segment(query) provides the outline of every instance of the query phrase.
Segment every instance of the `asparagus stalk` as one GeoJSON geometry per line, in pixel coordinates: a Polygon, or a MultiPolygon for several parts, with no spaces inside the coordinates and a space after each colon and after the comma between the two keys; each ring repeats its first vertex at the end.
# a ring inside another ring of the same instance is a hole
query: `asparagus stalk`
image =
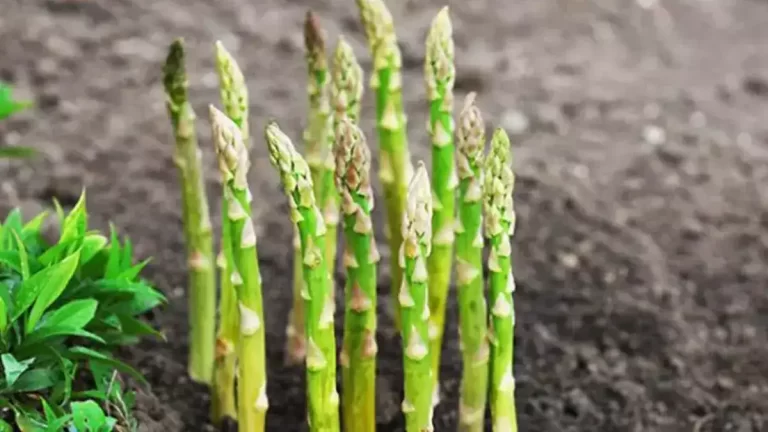
{"type": "Polygon", "coordinates": [[[336,346],[334,332],[334,296],[331,279],[324,256],[327,228],[315,199],[310,171],[306,161],[296,150],[290,140],[273,120],[266,125],[265,135],[269,150],[271,163],[278,170],[291,207],[291,217],[300,235],[306,290],[302,293],[305,300],[307,347],[306,365],[307,375],[309,423],[311,432],[339,432],[338,410],[339,396],[336,387],[336,346]]]}
{"type": "Polygon", "coordinates": [[[214,357],[216,288],[213,264],[213,250],[212,229],[204,183],[204,178],[201,173],[201,152],[198,146],[195,128],[195,114],[189,102],[187,93],[188,83],[184,63],[184,48],[182,39],[177,39],[171,44],[164,68],[164,84],[166,95],[166,104],[176,141],[174,160],[179,172],[182,189],[182,210],[189,271],[189,295],[190,349],[188,368],[189,374],[193,380],[203,383],[210,384],[212,376],[214,357]]]}
{"type": "Polygon", "coordinates": [[[403,222],[403,241],[399,254],[399,262],[404,272],[404,278],[398,297],[400,303],[404,360],[405,398],[402,404],[402,409],[405,415],[407,432],[432,431],[432,389],[431,356],[428,335],[428,323],[430,314],[428,302],[428,275],[426,261],[431,252],[431,239],[432,199],[428,175],[424,163],[420,161],[409,187],[403,222]]]}
{"type": "MultiPolygon", "coordinates": [[[[211,403],[212,419],[215,424],[220,424],[225,417],[237,419],[237,408],[235,396],[235,372],[237,357],[237,341],[239,337],[239,329],[236,288],[232,282],[232,273],[237,269],[231,245],[232,241],[232,221],[226,216],[229,212],[229,203],[224,194],[221,204],[221,233],[222,237],[219,256],[221,300],[220,298],[219,327],[216,342],[216,353],[214,377],[214,390],[211,403]]],[[[215,46],[216,67],[220,86],[220,97],[226,114],[237,126],[247,146],[249,129],[248,124],[248,90],[241,70],[234,59],[221,43],[217,42],[215,46]]]]}
{"type": "Polygon", "coordinates": [[[472,93],[467,97],[459,118],[457,146],[457,161],[459,181],[458,202],[458,221],[456,235],[457,286],[459,306],[460,334],[463,362],[463,374],[461,384],[459,419],[461,432],[482,432],[487,394],[489,350],[487,336],[487,307],[484,293],[482,253],[484,244],[482,235],[482,185],[483,177],[482,162],[485,143],[485,126],[479,110],[474,102],[476,94],[472,93]]]}
{"type": "Polygon", "coordinates": [[[345,240],[344,261],[347,273],[344,343],[340,357],[343,373],[342,407],[345,430],[351,432],[372,432],[376,431],[375,404],[376,334],[376,306],[377,302],[376,281],[376,267],[380,258],[373,233],[371,214],[373,206],[373,194],[370,181],[370,153],[361,130],[348,118],[339,123],[337,130],[337,144],[335,149],[336,165],[336,185],[342,196],[343,225],[345,240]]]}
{"type": "Polygon", "coordinates": [[[428,128],[432,144],[432,182],[433,204],[432,237],[433,251],[428,260],[430,321],[430,336],[435,403],[439,400],[439,369],[446,307],[451,275],[454,234],[455,189],[458,183],[454,163],[454,155],[453,89],[455,78],[454,55],[454,45],[452,37],[452,27],[447,5],[438,13],[433,22],[426,41],[425,78],[428,98],[430,102],[428,128]]]}
{"type": "MultiPolygon", "coordinates": [[[[328,236],[325,249],[326,261],[332,276],[336,252],[336,228],[338,224],[338,203],[337,194],[333,186],[333,156],[331,150],[330,110],[328,90],[329,76],[327,63],[325,38],[317,18],[312,11],[308,11],[305,18],[304,29],[304,36],[308,74],[308,82],[309,114],[308,125],[303,134],[306,150],[306,156],[314,186],[314,194],[318,202],[318,206],[325,211],[324,218],[327,222],[328,236]]],[[[294,277],[293,304],[287,332],[286,360],[288,364],[297,364],[304,360],[306,354],[304,324],[303,300],[300,293],[304,285],[301,262],[301,249],[294,247],[294,277]]],[[[300,243],[295,232],[295,244],[300,243]]]]}
{"type": "Polygon", "coordinates": [[[490,252],[488,263],[490,273],[489,288],[489,296],[492,304],[491,313],[491,386],[490,393],[493,430],[497,432],[517,432],[517,421],[515,401],[515,382],[513,371],[514,326],[515,324],[513,294],[515,286],[511,265],[511,251],[510,238],[514,233],[516,219],[513,202],[514,174],[511,167],[510,144],[507,134],[501,129],[497,129],[491,140],[491,147],[487,161],[483,192],[484,198],[485,234],[490,244],[490,252]]]}
{"type": "Polygon", "coordinates": [[[250,161],[240,128],[222,112],[211,105],[210,112],[214,142],[224,186],[224,198],[227,202],[227,212],[224,216],[230,221],[229,246],[233,260],[230,273],[232,284],[236,288],[239,317],[238,364],[238,422],[240,430],[257,432],[265,430],[265,421],[268,404],[266,389],[265,338],[261,278],[257,255],[256,236],[251,216],[251,195],[247,182],[247,174],[250,167],[250,161]]]}
{"type": "Polygon", "coordinates": [[[326,238],[325,259],[332,278],[336,259],[336,234],[339,221],[339,197],[334,185],[334,157],[332,149],[334,137],[329,99],[329,86],[331,79],[327,66],[325,38],[317,18],[311,11],[307,13],[305,24],[305,43],[307,51],[307,61],[309,73],[309,92],[311,116],[307,142],[310,144],[307,160],[309,164],[314,186],[314,192],[328,230],[326,238]]]}
{"type": "MultiPolygon", "coordinates": [[[[383,0],[356,0],[373,59],[374,72],[371,77],[370,84],[376,95],[376,118],[380,151],[379,158],[379,177],[383,187],[387,213],[386,222],[388,226],[387,232],[391,251],[398,251],[402,242],[402,223],[408,183],[412,176],[413,168],[410,159],[406,128],[407,118],[404,112],[402,100],[401,52],[398,46],[392,17],[383,0]]],[[[402,280],[402,271],[395,259],[390,261],[392,286],[399,287],[402,280]]],[[[396,290],[392,290],[391,295],[396,327],[400,328],[400,316],[396,290]]]]}

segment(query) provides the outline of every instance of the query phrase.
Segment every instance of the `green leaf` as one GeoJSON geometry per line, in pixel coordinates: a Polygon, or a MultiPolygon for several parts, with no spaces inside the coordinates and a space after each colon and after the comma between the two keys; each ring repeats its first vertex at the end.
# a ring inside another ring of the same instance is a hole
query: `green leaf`
{"type": "MultiPolygon", "coordinates": [[[[43,270],[23,282],[20,290],[20,294],[26,290],[37,293],[32,309],[28,317],[25,329],[25,333],[30,333],[35,327],[40,318],[45,311],[61,294],[66,287],[76,270],[79,258],[79,252],[75,252],[59,263],[43,270]],[[28,281],[34,281],[34,285],[30,287],[26,287],[28,281]],[[41,275],[46,278],[38,278],[41,275]]],[[[21,309],[17,309],[15,313],[19,314],[21,309]]]]}
{"type": "Polygon", "coordinates": [[[23,373],[35,362],[35,358],[25,359],[27,360],[18,361],[11,353],[5,353],[0,356],[0,360],[3,364],[5,380],[7,385],[12,387],[23,373]]]}
{"type": "Polygon", "coordinates": [[[100,234],[87,234],[84,239],[82,246],[81,261],[79,262],[83,265],[90,261],[95,255],[102,250],[107,243],[107,238],[100,234]]]}
{"type": "Polygon", "coordinates": [[[6,329],[8,325],[8,314],[7,307],[5,301],[1,295],[0,298],[0,334],[2,334],[6,329]]]}
{"type": "Polygon", "coordinates": [[[8,85],[0,81],[0,120],[7,118],[14,114],[24,110],[32,106],[31,101],[20,101],[15,99],[13,95],[13,89],[8,85]]]}
{"type": "Polygon", "coordinates": [[[42,228],[42,226],[49,215],[49,211],[43,211],[28,222],[24,225],[22,231],[22,235],[27,235],[39,232],[42,228]]]}
{"type": "Polygon", "coordinates": [[[57,375],[53,370],[47,369],[39,368],[35,369],[29,370],[22,374],[11,389],[14,392],[22,393],[29,392],[34,392],[51,387],[57,383],[57,375]]]}
{"type": "Polygon", "coordinates": [[[97,335],[78,327],[68,326],[56,326],[58,327],[43,328],[37,329],[28,335],[18,349],[20,350],[24,349],[28,350],[35,345],[45,341],[51,338],[66,336],[76,336],[90,339],[103,344],[107,344],[104,339],[97,335]]]}
{"type": "Polygon", "coordinates": [[[129,267],[118,275],[115,279],[120,280],[128,281],[132,281],[136,279],[145,266],[150,262],[150,259],[147,259],[134,266],[129,267]]]}
{"type": "Polygon", "coordinates": [[[79,328],[84,328],[94,317],[98,304],[97,300],[91,299],[82,299],[73,301],[49,313],[45,316],[39,329],[60,327],[79,328]]]}
{"type": "Polygon", "coordinates": [[[124,314],[117,314],[117,316],[120,321],[122,333],[134,336],[144,336],[148,335],[155,336],[164,340],[165,340],[165,336],[147,323],[132,316],[124,314]]]}
{"type": "Polygon", "coordinates": [[[85,236],[87,229],[86,196],[85,190],[83,190],[75,206],[65,218],[62,223],[62,228],[61,232],[60,243],[63,243],[75,240],[85,236]]]}
{"type": "Polygon", "coordinates": [[[116,423],[116,419],[107,416],[96,402],[89,400],[82,402],[73,402],[71,405],[73,422],[78,431],[87,432],[96,432],[111,431],[114,427],[116,423]]]}
{"type": "Polygon", "coordinates": [[[30,158],[36,156],[38,152],[36,150],[29,147],[19,146],[14,146],[10,147],[0,147],[0,159],[23,159],[30,158]]]}
{"type": "Polygon", "coordinates": [[[22,273],[19,253],[15,251],[9,251],[5,250],[0,252],[0,264],[8,267],[18,273],[22,273]]]}
{"type": "Polygon", "coordinates": [[[136,370],[132,367],[120,361],[115,359],[108,355],[82,346],[76,346],[69,349],[70,357],[76,358],[79,357],[88,359],[95,362],[100,362],[111,366],[118,370],[119,370],[130,375],[135,379],[145,385],[148,385],[146,379],[136,370]]]}
{"type": "Polygon", "coordinates": [[[9,250],[13,250],[15,244],[13,238],[13,234],[23,231],[21,211],[17,208],[14,208],[7,216],[5,221],[3,224],[3,230],[0,236],[0,246],[4,249],[9,250]]]}
{"type": "Polygon", "coordinates": [[[110,225],[111,234],[110,235],[110,242],[109,255],[106,268],[105,275],[104,275],[106,279],[113,279],[117,277],[121,270],[121,250],[119,240],[114,225],[110,225]]]}
{"type": "MultiPolygon", "coordinates": [[[[0,301],[2,301],[5,312],[6,322],[7,324],[7,317],[13,314],[13,304],[12,299],[10,293],[10,289],[5,281],[0,282],[0,301]]],[[[0,330],[0,333],[2,333],[2,330],[0,330]]]]}
{"type": "Polygon", "coordinates": [[[21,238],[17,232],[13,232],[14,238],[16,240],[16,244],[18,248],[19,258],[21,270],[22,278],[24,281],[30,277],[29,262],[28,255],[24,244],[21,238]]]}
{"type": "Polygon", "coordinates": [[[13,430],[12,426],[3,420],[0,419],[0,432],[13,432],[13,430]]]}

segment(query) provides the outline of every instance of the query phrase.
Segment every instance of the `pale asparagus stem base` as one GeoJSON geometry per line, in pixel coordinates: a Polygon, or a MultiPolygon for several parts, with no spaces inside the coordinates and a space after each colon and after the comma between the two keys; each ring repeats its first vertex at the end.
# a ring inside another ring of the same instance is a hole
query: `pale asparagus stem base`
{"type": "Polygon", "coordinates": [[[291,217],[299,232],[302,251],[306,289],[302,294],[306,300],[305,319],[307,342],[306,371],[307,375],[308,421],[311,432],[339,432],[339,395],[336,389],[336,347],[333,322],[334,302],[331,278],[326,266],[324,254],[325,248],[326,227],[319,209],[316,204],[311,176],[306,162],[296,150],[290,140],[279,128],[275,122],[269,122],[265,129],[265,137],[269,148],[270,162],[278,171],[291,208],[291,217]]]}
{"type": "Polygon", "coordinates": [[[452,266],[454,235],[455,190],[458,183],[454,163],[454,144],[453,140],[454,124],[452,113],[453,109],[453,88],[455,79],[454,48],[450,18],[448,14],[448,8],[444,7],[434,19],[426,42],[427,52],[425,60],[425,80],[429,102],[428,131],[431,137],[432,149],[432,187],[434,211],[432,222],[432,236],[433,250],[428,260],[429,282],[429,298],[431,315],[430,324],[430,337],[435,395],[435,404],[439,399],[439,373],[447,298],[450,284],[452,266]]]}
{"type": "Polygon", "coordinates": [[[230,277],[237,294],[237,306],[239,318],[238,363],[238,428],[247,431],[260,432],[264,431],[268,401],[266,391],[265,337],[261,277],[258,262],[255,231],[251,217],[251,196],[247,182],[247,175],[250,164],[247,150],[238,126],[223,113],[212,106],[210,107],[213,136],[224,186],[223,197],[227,202],[227,215],[221,215],[229,220],[231,229],[229,245],[232,257],[230,277]]]}
{"type": "Polygon", "coordinates": [[[220,273],[220,305],[219,328],[216,343],[216,358],[214,374],[214,390],[211,403],[212,417],[214,424],[220,425],[225,418],[237,419],[237,408],[235,396],[235,375],[237,355],[236,351],[239,328],[236,293],[231,281],[231,270],[227,263],[233,262],[232,249],[228,246],[231,242],[231,227],[227,217],[228,209],[226,200],[222,200],[222,229],[221,252],[217,259],[217,263],[220,273]]]}
{"type": "Polygon", "coordinates": [[[403,241],[398,260],[404,271],[404,281],[398,295],[402,316],[402,334],[404,361],[405,396],[402,406],[406,421],[406,432],[424,432],[433,430],[432,419],[433,414],[431,360],[428,325],[430,315],[428,301],[428,277],[426,261],[431,252],[431,237],[432,199],[428,175],[422,161],[418,167],[408,191],[408,199],[404,214],[403,241]]]}
{"type": "Polygon", "coordinates": [[[515,399],[515,381],[513,370],[514,307],[512,297],[515,287],[511,264],[511,247],[510,236],[514,235],[515,219],[513,200],[514,176],[510,161],[510,144],[506,133],[501,129],[496,129],[491,142],[491,148],[486,165],[487,169],[483,192],[484,196],[485,232],[490,244],[488,266],[490,274],[489,287],[489,296],[491,304],[491,383],[490,390],[493,427],[495,432],[517,432],[517,425],[515,399]]]}
{"type": "Polygon", "coordinates": [[[188,82],[185,70],[183,40],[177,39],[171,45],[164,68],[164,83],[166,94],[166,105],[175,137],[174,161],[179,173],[182,192],[182,211],[189,272],[190,348],[188,370],[190,377],[195,381],[207,384],[211,384],[214,360],[216,287],[213,260],[213,242],[208,203],[201,171],[202,157],[198,146],[195,128],[195,114],[188,100],[187,93],[188,82]]]}
{"type": "Polygon", "coordinates": [[[285,361],[287,365],[296,365],[300,364],[305,360],[306,354],[305,311],[305,300],[302,296],[302,292],[305,288],[303,272],[302,257],[299,235],[297,231],[294,234],[293,246],[294,250],[293,273],[293,298],[292,307],[289,316],[289,322],[286,331],[286,338],[285,361]]]}
{"type": "Polygon", "coordinates": [[[373,195],[370,182],[370,154],[362,133],[350,119],[340,121],[337,129],[336,164],[336,187],[341,191],[344,234],[345,238],[344,263],[347,274],[347,283],[345,293],[345,322],[344,345],[340,358],[343,374],[342,408],[346,432],[376,432],[375,408],[376,330],[376,266],[380,259],[373,233],[371,214],[373,203],[373,195]]]}
{"type": "Polygon", "coordinates": [[[459,432],[484,432],[484,416],[487,399],[489,367],[489,349],[487,337],[487,307],[484,291],[483,268],[482,200],[483,162],[483,153],[485,145],[485,125],[479,111],[474,103],[475,94],[469,94],[459,118],[457,138],[457,169],[460,183],[457,200],[458,210],[458,221],[456,231],[456,268],[459,309],[460,340],[463,364],[459,411],[459,432]]]}

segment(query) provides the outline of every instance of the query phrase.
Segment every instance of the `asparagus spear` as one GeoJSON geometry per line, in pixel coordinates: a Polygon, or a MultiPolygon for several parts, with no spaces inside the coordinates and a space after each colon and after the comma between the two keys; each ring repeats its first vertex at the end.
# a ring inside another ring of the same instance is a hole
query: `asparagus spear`
{"type": "Polygon", "coordinates": [[[429,179],[424,163],[420,161],[409,187],[403,222],[403,241],[399,254],[399,262],[404,272],[404,278],[398,297],[400,303],[404,360],[405,398],[401,406],[406,418],[406,432],[432,431],[432,390],[431,355],[428,340],[428,322],[430,314],[428,302],[428,276],[426,261],[431,252],[431,238],[432,200],[429,179]]]}
{"type": "Polygon", "coordinates": [[[513,373],[514,304],[512,295],[515,287],[511,266],[511,251],[510,238],[514,233],[516,219],[513,204],[514,174],[511,167],[510,144],[507,134],[501,129],[497,129],[492,138],[483,187],[485,222],[485,234],[490,244],[490,252],[488,263],[490,273],[489,288],[489,297],[492,304],[491,313],[491,380],[490,397],[494,432],[517,432],[517,425],[515,398],[515,381],[513,373]]]}
{"type": "Polygon", "coordinates": [[[453,140],[454,122],[452,114],[453,108],[453,89],[455,78],[454,55],[454,45],[452,37],[452,27],[447,5],[438,13],[433,22],[426,41],[425,77],[427,92],[430,103],[428,130],[431,136],[432,148],[432,180],[433,202],[432,237],[433,251],[428,260],[430,321],[430,335],[435,402],[439,397],[439,370],[446,306],[451,274],[454,232],[455,189],[458,183],[454,165],[454,144],[453,140]]]}
{"type": "MultiPolygon", "coordinates": [[[[237,418],[237,409],[235,395],[235,372],[237,357],[237,344],[239,330],[236,287],[232,284],[232,272],[236,270],[235,257],[231,248],[232,222],[225,216],[229,213],[228,201],[224,195],[221,204],[221,233],[222,237],[219,256],[221,299],[219,317],[219,327],[216,342],[216,351],[213,398],[211,403],[212,419],[215,424],[220,424],[224,417],[237,418]]],[[[248,91],[243,74],[235,60],[219,41],[215,45],[216,66],[220,87],[220,97],[226,114],[237,126],[244,141],[248,146],[248,91]]]]}
{"type": "Polygon", "coordinates": [[[188,100],[187,88],[188,84],[184,63],[184,48],[182,39],[177,39],[171,44],[164,68],[164,85],[166,93],[166,104],[175,136],[176,145],[174,159],[181,181],[183,206],[182,210],[189,271],[189,294],[190,348],[188,369],[191,379],[210,385],[213,369],[214,355],[216,290],[213,263],[213,252],[212,229],[204,183],[204,178],[201,173],[201,152],[198,146],[195,128],[195,114],[188,100]]]}
{"type": "Polygon", "coordinates": [[[265,420],[268,403],[266,392],[265,340],[261,277],[258,262],[255,230],[251,217],[251,195],[247,182],[247,175],[250,165],[248,151],[243,140],[241,131],[235,123],[215,107],[211,106],[210,113],[214,143],[224,186],[224,198],[227,202],[227,212],[224,216],[230,221],[229,246],[233,260],[231,264],[230,278],[237,294],[237,305],[239,314],[238,369],[238,422],[240,430],[257,432],[265,430],[265,420]]]}
{"type": "Polygon", "coordinates": [[[309,72],[309,85],[310,107],[312,114],[310,125],[308,142],[313,148],[307,158],[313,178],[314,192],[328,230],[326,238],[325,258],[329,272],[333,278],[336,250],[337,228],[339,221],[339,197],[334,185],[334,156],[332,150],[334,137],[329,99],[329,92],[330,76],[327,65],[325,39],[317,18],[311,11],[307,13],[305,25],[305,42],[307,49],[307,60],[309,72]]]}
{"type": "MultiPolygon", "coordinates": [[[[392,17],[383,0],[356,0],[373,59],[374,72],[370,80],[370,87],[376,92],[376,115],[380,154],[379,177],[384,190],[390,251],[398,251],[402,242],[401,226],[406,199],[407,185],[411,178],[413,169],[410,159],[406,129],[407,119],[403,109],[402,98],[401,53],[398,46],[392,17]]],[[[392,286],[399,287],[402,280],[402,271],[395,260],[390,261],[392,286]]],[[[400,316],[396,290],[391,291],[396,326],[400,328],[400,316]]]]}
{"type": "Polygon", "coordinates": [[[458,218],[456,242],[457,286],[459,305],[460,333],[463,361],[463,371],[459,411],[460,432],[482,432],[486,400],[488,377],[488,362],[489,350],[487,336],[487,313],[482,270],[482,253],[484,244],[482,234],[482,185],[483,177],[482,162],[485,143],[485,126],[479,110],[474,102],[476,94],[472,93],[467,97],[459,118],[457,148],[457,161],[459,181],[458,204],[458,218]]]}
{"type": "Polygon", "coordinates": [[[344,343],[340,357],[343,370],[343,393],[342,406],[345,430],[352,432],[372,432],[376,431],[375,406],[376,332],[376,306],[377,302],[376,281],[376,267],[380,258],[373,233],[371,214],[373,206],[373,194],[370,181],[370,154],[363,133],[348,117],[340,122],[337,129],[337,144],[335,149],[336,165],[336,187],[341,191],[343,220],[346,247],[344,257],[347,275],[344,343]]]}
{"type": "Polygon", "coordinates": [[[351,122],[355,123],[359,121],[363,91],[363,71],[349,43],[341,36],[338,42],[333,59],[333,70],[331,86],[331,99],[333,110],[333,124],[334,138],[338,135],[337,131],[344,118],[348,118],[351,122]]]}
{"type": "Polygon", "coordinates": [[[339,432],[339,420],[338,411],[339,397],[336,387],[336,346],[334,332],[334,298],[331,279],[324,257],[327,228],[315,200],[309,167],[288,138],[273,120],[266,125],[265,135],[269,150],[271,163],[278,170],[291,207],[291,217],[300,234],[306,289],[303,293],[305,300],[307,347],[306,363],[308,395],[309,424],[311,432],[339,432]]]}
{"type": "MultiPolygon", "coordinates": [[[[309,121],[303,136],[306,148],[306,159],[309,166],[314,186],[314,194],[320,208],[324,210],[324,218],[327,224],[328,234],[325,251],[325,258],[332,277],[336,253],[336,228],[338,224],[338,199],[333,183],[333,156],[331,150],[330,108],[328,91],[329,77],[326,51],[325,38],[317,18],[312,11],[307,11],[304,26],[304,37],[308,70],[309,121]]],[[[300,294],[303,286],[300,248],[294,248],[294,278],[293,305],[287,331],[286,359],[288,364],[296,364],[304,360],[306,353],[304,327],[303,299],[300,294]]],[[[293,242],[299,244],[298,238],[293,242]]]]}

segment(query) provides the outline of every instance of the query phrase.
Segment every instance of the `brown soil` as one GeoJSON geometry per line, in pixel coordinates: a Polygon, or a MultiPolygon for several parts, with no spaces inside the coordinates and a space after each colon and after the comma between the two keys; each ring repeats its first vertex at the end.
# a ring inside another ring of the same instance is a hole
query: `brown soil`
{"type": "MultiPolygon", "coordinates": [[[[457,93],[475,90],[491,126],[502,125],[514,133],[519,229],[514,241],[518,319],[516,368],[521,431],[760,431],[768,428],[768,193],[768,127],[768,2],[761,0],[671,0],[643,9],[638,0],[473,0],[453,3],[458,60],[457,93]]],[[[208,396],[185,377],[186,327],[185,277],[178,189],[159,75],[167,44],[177,35],[187,38],[194,102],[199,113],[218,98],[212,63],[213,42],[220,38],[236,55],[248,76],[252,105],[252,128],[257,131],[273,116],[298,139],[306,104],[300,20],[311,3],[334,39],[342,31],[370,68],[353,0],[222,0],[2,0],[0,7],[0,78],[12,82],[37,102],[37,110],[0,125],[0,142],[30,144],[44,151],[45,157],[31,163],[3,163],[3,208],[18,204],[32,212],[56,198],[71,204],[82,187],[87,187],[93,224],[104,229],[111,220],[136,241],[138,254],[155,257],[148,275],[170,296],[170,305],[151,317],[168,335],[168,343],[149,341],[125,353],[150,379],[153,394],[141,398],[144,431],[205,431],[208,396]]],[[[266,289],[269,360],[269,430],[304,431],[304,390],[301,370],[281,366],[284,329],[290,301],[291,233],[285,202],[263,146],[256,145],[251,180],[261,236],[260,253],[266,289]]],[[[427,157],[421,72],[424,34],[440,1],[390,1],[403,47],[407,106],[415,157],[427,157]]],[[[378,420],[382,431],[402,430],[400,351],[387,317],[381,318],[378,420]]],[[[438,432],[455,429],[459,359],[455,331],[455,305],[451,305],[452,322],[444,355],[444,398],[434,419],[438,432]]],[[[207,121],[200,121],[212,200],[218,199],[207,121]]],[[[381,268],[381,294],[387,293],[386,262],[381,268]]]]}

